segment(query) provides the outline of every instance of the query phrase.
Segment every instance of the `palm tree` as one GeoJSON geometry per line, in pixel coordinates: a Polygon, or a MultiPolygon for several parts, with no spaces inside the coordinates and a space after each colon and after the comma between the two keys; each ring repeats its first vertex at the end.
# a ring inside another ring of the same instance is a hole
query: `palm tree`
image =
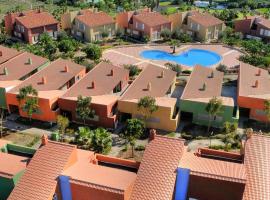
{"type": "Polygon", "coordinates": [[[209,119],[207,132],[209,132],[212,121],[214,120],[219,113],[221,113],[222,109],[222,100],[217,98],[218,97],[212,97],[214,98],[210,99],[206,107],[206,110],[209,116],[209,119]]]}
{"type": "Polygon", "coordinates": [[[170,41],[170,45],[172,49],[173,49],[172,54],[176,53],[176,47],[179,47],[180,46],[180,42],[177,40],[173,39],[170,41]]]}

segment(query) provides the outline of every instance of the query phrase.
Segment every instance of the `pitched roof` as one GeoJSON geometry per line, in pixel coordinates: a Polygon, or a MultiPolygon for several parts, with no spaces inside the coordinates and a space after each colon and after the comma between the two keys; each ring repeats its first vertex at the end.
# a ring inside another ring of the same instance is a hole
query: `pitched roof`
{"type": "Polygon", "coordinates": [[[0,152],[0,164],[1,162],[0,169],[0,177],[11,178],[18,173],[25,169],[26,169],[27,162],[29,161],[29,158],[5,153],[0,152]]]}
{"type": "Polygon", "coordinates": [[[59,90],[61,87],[75,76],[85,69],[86,68],[73,62],[69,60],[59,59],[50,64],[50,65],[40,71],[24,81],[21,84],[10,91],[14,93],[18,92],[20,88],[30,85],[34,88],[39,91],[59,90]],[[46,80],[46,83],[44,84],[43,85],[42,80],[43,76],[46,80]],[[68,70],[66,73],[65,70],[66,66],[68,70]]]}
{"type": "Polygon", "coordinates": [[[260,200],[269,199],[270,195],[270,158],[270,137],[268,136],[253,134],[250,139],[247,140],[245,147],[245,154],[244,163],[246,168],[247,180],[244,192],[243,200],[260,200]]]}
{"type": "Polygon", "coordinates": [[[24,52],[17,56],[12,58],[6,62],[0,65],[0,81],[8,81],[24,79],[26,78],[25,76],[29,74],[35,70],[49,61],[48,59],[26,52],[24,52]],[[5,69],[7,70],[7,74],[4,73],[5,69]]]}
{"type": "Polygon", "coordinates": [[[199,24],[206,27],[222,24],[224,23],[223,21],[219,19],[208,13],[203,13],[196,11],[192,11],[194,12],[189,12],[190,14],[191,15],[187,17],[193,20],[199,24]]]}
{"type": "Polygon", "coordinates": [[[223,78],[223,73],[213,69],[200,66],[201,65],[196,65],[193,70],[182,94],[181,99],[185,99],[204,98],[208,98],[217,97],[221,95],[222,86],[223,78]],[[205,88],[203,91],[203,86],[205,83],[205,88]]]}
{"type": "Polygon", "coordinates": [[[156,136],[154,140],[153,140],[148,144],[144,153],[133,189],[130,200],[165,200],[172,199],[173,195],[175,182],[176,178],[176,170],[183,153],[184,143],[182,140],[164,137],[156,136]]]}
{"type": "Polygon", "coordinates": [[[268,71],[245,63],[240,63],[239,73],[238,88],[238,94],[239,96],[252,97],[261,98],[265,99],[270,97],[270,89],[269,84],[270,86],[270,81],[268,71]],[[255,87],[255,83],[257,80],[258,86],[259,87],[255,87]]]}
{"type": "Polygon", "coordinates": [[[8,48],[4,46],[0,45],[0,64],[1,64],[18,55],[21,53],[23,53],[16,50],[17,49],[8,48]]]}
{"type": "Polygon", "coordinates": [[[10,195],[8,200],[45,200],[52,199],[52,195],[54,194],[57,184],[57,178],[61,173],[68,165],[70,161],[72,153],[77,150],[75,146],[62,143],[52,142],[51,141],[39,149],[31,160],[25,172],[10,195]]]}
{"type": "Polygon", "coordinates": [[[168,23],[170,23],[170,22],[166,17],[162,15],[158,12],[154,12],[142,11],[136,14],[136,11],[133,15],[133,18],[138,20],[143,23],[151,27],[152,27],[168,23]]]}
{"type": "Polygon", "coordinates": [[[255,19],[255,23],[257,23],[269,29],[270,29],[270,20],[263,17],[258,17],[255,19]]]}
{"type": "Polygon", "coordinates": [[[91,97],[92,96],[106,95],[111,94],[114,88],[123,80],[128,81],[129,75],[129,74],[128,70],[115,66],[109,63],[103,62],[101,62],[93,69],[82,79],[76,84],[69,89],[63,96],[62,98],[67,98],[74,97],[76,98],[76,100],[79,95],[91,97]],[[94,83],[94,89],[92,86],[93,81],[94,83]]]}
{"type": "Polygon", "coordinates": [[[244,183],[246,182],[246,177],[245,168],[243,164],[224,161],[212,159],[201,157],[199,157],[190,152],[185,152],[180,162],[179,167],[183,168],[187,168],[191,170],[190,171],[191,175],[199,176],[209,178],[217,179],[231,182],[244,183]]]}
{"type": "Polygon", "coordinates": [[[126,100],[139,99],[142,97],[146,96],[157,97],[161,97],[165,96],[176,76],[176,74],[174,71],[156,66],[150,64],[150,65],[146,66],[144,69],[136,79],[130,86],[126,92],[122,96],[121,100],[126,100]],[[151,89],[150,90],[146,89],[149,84],[151,85],[151,89]],[[162,76],[163,73],[163,78],[162,76]]]}
{"type": "Polygon", "coordinates": [[[15,19],[19,22],[24,26],[27,28],[34,28],[47,25],[55,24],[59,23],[58,22],[51,14],[47,12],[31,11],[29,12],[25,12],[21,15],[20,13],[15,19]]]}
{"type": "Polygon", "coordinates": [[[76,16],[76,20],[77,19],[81,22],[90,27],[95,27],[110,24],[115,23],[114,19],[106,13],[104,12],[95,12],[88,10],[83,10],[78,13],[80,14],[76,16]]]}

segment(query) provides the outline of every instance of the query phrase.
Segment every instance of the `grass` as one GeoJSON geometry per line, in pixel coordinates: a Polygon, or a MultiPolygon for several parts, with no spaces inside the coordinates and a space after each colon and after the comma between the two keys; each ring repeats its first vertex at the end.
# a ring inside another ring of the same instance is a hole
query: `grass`
{"type": "Polygon", "coordinates": [[[171,5],[171,2],[169,1],[163,1],[165,2],[160,2],[160,4],[158,5],[163,6],[167,6],[171,5]]]}
{"type": "Polygon", "coordinates": [[[22,133],[18,132],[16,133],[9,133],[6,137],[5,135],[4,139],[12,142],[15,144],[17,144],[23,146],[32,147],[37,143],[40,141],[40,137],[34,134],[22,133]]]}

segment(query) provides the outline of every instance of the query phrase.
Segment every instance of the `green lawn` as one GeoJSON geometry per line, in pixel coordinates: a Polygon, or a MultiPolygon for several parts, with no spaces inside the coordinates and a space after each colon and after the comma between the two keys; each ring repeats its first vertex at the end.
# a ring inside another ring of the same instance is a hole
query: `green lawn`
{"type": "Polygon", "coordinates": [[[171,5],[171,2],[169,1],[163,1],[162,3],[161,1],[159,5],[162,6],[167,6],[171,5]]]}

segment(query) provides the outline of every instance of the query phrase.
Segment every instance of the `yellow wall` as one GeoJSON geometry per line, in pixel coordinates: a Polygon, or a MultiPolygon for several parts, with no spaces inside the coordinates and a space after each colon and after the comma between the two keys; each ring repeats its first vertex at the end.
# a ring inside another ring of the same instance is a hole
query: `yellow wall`
{"type": "MultiPolygon", "coordinates": [[[[154,118],[159,119],[159,122],[154,123],[150,123],[148,121],[146,125],[148,128],[163,129],[161,130],[171,131],[175,131],[177,127],[178,123],[178,119],[179,115],[174,119],[172,119],[175,107],[176,106],[168,107],[163,107],[159,106],[157,111],[153,113],[151,117],[149,118],[154,118]]],[[[121,99],[118,103],[118,110],[123,113],[128,113],[132,115],[132,117],[136,117],[137,115],[141,115],[137,108],[137,103],[135,102],[125,101],[121,101],[121,99]]]]}

